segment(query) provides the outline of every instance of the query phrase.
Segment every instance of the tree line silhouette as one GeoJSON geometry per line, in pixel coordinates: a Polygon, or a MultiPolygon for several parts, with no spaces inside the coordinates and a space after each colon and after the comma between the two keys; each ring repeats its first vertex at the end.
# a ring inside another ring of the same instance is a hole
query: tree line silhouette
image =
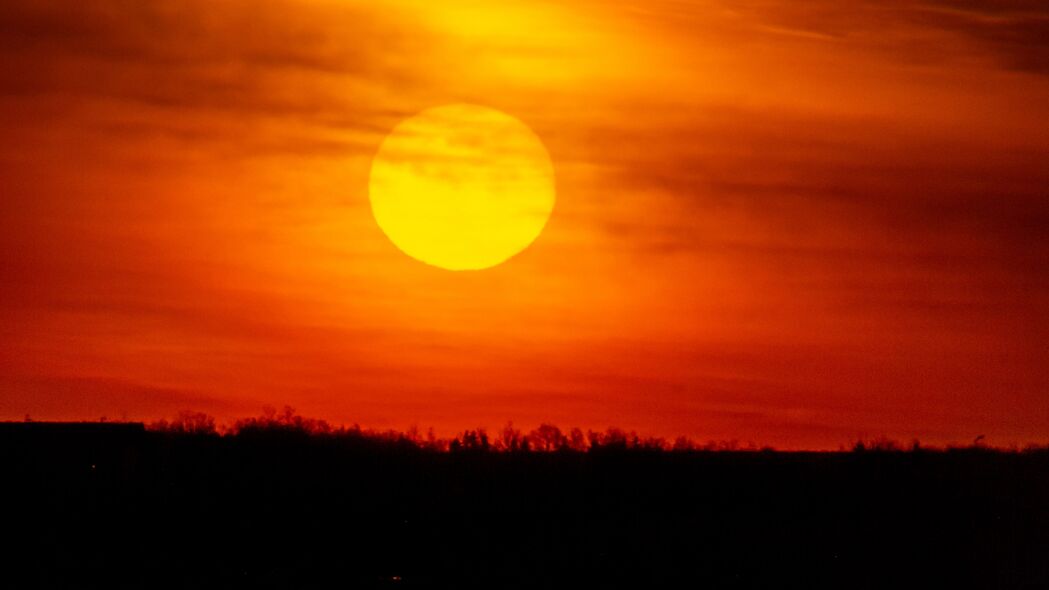
{"type": "Polygon", "coordinates": [[[686,439],[667,441],[614,429],[595,432],[544,425],[524,432],[510,425],[493,434],[474,429],[444,440],[429,432],[376,431],[331,425],[284,408],[225,425],[194,411],[158,423],[0,423],[0,497],[9,549],[0,554],[6,588],[617,588],[1042,588],[1049,587],[1049,454],[1044,447],[1007,452],[986,447],[979,439],[969,447],[937,449],[874,438],[833,453],[781,452],[730,443],[696,444],[686,439]]]}
{"type": "MultiPolygon", "coordinates": [[[[498,432],[490,434],[486,428],[468,429],[450,438],[437,437],[432,428],[423,435],[416,426],[404,431],[363,429],[357,424],[350,426],[333,426],[324,420],[301,416],[289,405],[279,410],[267,406],[260,416],[239,419],[228,425],[219,424],[214,417],[202,412],[183,410],[170,421],[163,419],[145,425],[150,431],[172,435],[247,437],[270,435],[298,436],[361,441],[445,452],[537,452],[670,451],[676,452],[699,451],[713,452],[718,451],[773,452],[775,448],[735,440],[698,442],[687,436],[678,436],[671,441],[663,437],[645,436],[616,427],[609,427],[603,431],[586,430],[576,427],[564,430],[555,425],[544,423],[529,431],[523,431],[509,422],[498,432]]],[[[847,448],[855,452],[887,452],[944,450],[1005,451],[982,444],[983,435],[979,435],[970,446],[949,446],[943,449],[921,445],[917,439],[905,444],[884,436],[855,441],[847,448]]],[[[1032,444],[1007,450],[1034,453],[1049,450],[1049,445],[1032,444]]]]}

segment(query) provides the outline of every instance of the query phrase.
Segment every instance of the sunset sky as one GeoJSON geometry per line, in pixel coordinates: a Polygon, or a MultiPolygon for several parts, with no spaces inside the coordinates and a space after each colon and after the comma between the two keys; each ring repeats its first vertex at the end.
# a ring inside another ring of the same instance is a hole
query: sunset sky
{"type": "Polygon", "coordinates": [[[306,415],[374,428],[434,427],[440,435],[480,426],[617,426],[647,434],[823,449],[878,435],[937,444],[971,441],[979,433],[996,446],[1049,441],[1049,5],[1042,0],[694,1],[408,1],[6,0],[0,11],[0,419],[158,419],[190,408],[227,420],[287,404],[306,415]],[[556,204],[543,232],[524,252],[486,271],[453,272],[422,264],[396,248],[377,225],[368,198],[369,168],[382,140],[401,121],[427,108],[454,103],[484,105],[510,114],[531,127],[549,151],[556,177],[556,204]]]}

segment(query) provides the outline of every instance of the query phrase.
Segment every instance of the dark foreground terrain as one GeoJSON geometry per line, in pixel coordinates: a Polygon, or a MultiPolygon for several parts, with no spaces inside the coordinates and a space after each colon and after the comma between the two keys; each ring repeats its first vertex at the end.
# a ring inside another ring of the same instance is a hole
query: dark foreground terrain
{"type": "Polygon", "coordinates": [[[400,440],[261,429],[224,436],[145,431],[140,425],[4,425],[0,429],[0,465],[3,475],[3,587],[20,588],[573,588],[1049,588],[1049,452],[1005,453],[985,450],[819,453],[656,451],[610,445],[585,452],[495,452],[471,449],[440,452],[400,440]]]}

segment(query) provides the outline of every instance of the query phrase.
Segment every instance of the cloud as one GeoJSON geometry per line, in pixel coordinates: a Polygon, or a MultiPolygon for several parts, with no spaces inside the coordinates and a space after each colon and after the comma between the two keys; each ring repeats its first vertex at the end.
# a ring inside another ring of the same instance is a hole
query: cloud
{"type": "MultiPolygon", "coordinates": [[[[288,403],[317,415],[397,425],[402,417],[451,429],[548,414],[563,423],[603,422],[673,431],[762,428],[835,428],[904,414],[914,424],[950,402],[964,374],[967,409],[988,407],[976,391],[1043,391],[1046,282],[1043,260],[1049,255],[1044,84],[1044,7],[1032,2],[703,2],[507,4],[403,2],[16,0],[0,4],[0,117],[7,139],[0,147],[0,339],[6,354],[0,403],[15,417],[37,396],[41,407],[91,414],[215,408],[223,403],[288,403]],[[557,168],[558,203],[543,238],[513,263],[484,274],[449,276],[417,265],[396,251],[368,215],[368,161],[385,132],[408,113],[457,100],[490,104],[528,122],[546,143],[557,168]],[[903,388],[926,391],[922,415],[908,409],[903,388]]],[[[945,433],[970,419],[962,410],[935,426],[945,433]]],[[[1003,404],[1003,420],[1020,412],[1003,404]]]]}
{"type": "Polygon", "coordinates": [[[5,394],[0,400],[0,414],[8,418],[27,414],[36,419],[48,420],[91,419],[98,418],[139,420],[174,414],[181,410],[205,407],[210,411],[228,414],[256,410],[251,405],[236,403],[227,398],[219,398],[202,394],[196,391],[167,387],[115,378],[97,377],[31,376],[23,377],[4,374],[0,378],[5,394]]]}
{"type": "Polygon", "coordinates": [[[759,0],[732,5],[733,9],[772,34],[795,34],[861,46],[876,47],[906,61],[923,61],[935,56],[946,59],[958,49],[930,36],[944,33],[954,35],[970,45],[968,53],[987,54],[1007,69],[1049,76],[1049,4],[1035,0],[866,0],[844,3],[828,1],[800,4],[770,0],[759,0]]]}
{"type": "MultiPolygon", "coordinates": [[[[397,107],[383,97],[394,90],[403,95],[418,89],[427,75],[411,57],[420,45],[436,44],[417,24],[362,3],[314,4],[283,0],[263,3],[238,1],[216,4],[208,2],[93,0],[82,2],[14,0],[0,6],[0,50],[7,56],[0,68],[0,98],[34,97],[40,105],[59,100],[61,112],[93,106],[95,125],[108,132],[147,133],[158,130],[197,143],[241,137],[247,150],[301,153],[328,152],[353,146],[318,133],[275,140],[256,139],[259,118],[372,135],[386,126],[375,121],[397,107]]],[[[30,126],[24,117],[12,117],[11,125],[30,126]]],[[[51,119],[62,115],[41,113],[33,119],[51,119]]]]}

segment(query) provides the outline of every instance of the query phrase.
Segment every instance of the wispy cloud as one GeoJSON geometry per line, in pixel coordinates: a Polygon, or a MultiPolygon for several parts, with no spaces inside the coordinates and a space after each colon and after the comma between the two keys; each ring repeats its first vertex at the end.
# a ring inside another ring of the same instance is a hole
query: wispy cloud
{"type": "Polygon", "coordinates": [[[996,436],[1022,438],[1049,424],[1049,417],[1029,410],[1046,386],[1047,201],[1049,8],[1036,1],[678,2],[362,2],[13,1],[0,5],[0,119],[6,134],[0,149],[0,379],[0,408],[11,417],[40,411],[162,413],[181,405],[241,414],[263,403],[289,403],[312,415],[398,427],[414,421],[449,429],[546,419],[592,427],[637,425],[659,433],[767,440],[782,445],[833,445],[856,427],[905,439],[925,422],[939,436],[1002,424],[996,436]],[[389,243],[370,216],[367,192],[370,159],[385,134],[409,113],[462,100],[505,110],[534,128],[555,161],[558,201],[542,237],[509,264],[481,273],[452,275],[417,265],[389,243]]]}

